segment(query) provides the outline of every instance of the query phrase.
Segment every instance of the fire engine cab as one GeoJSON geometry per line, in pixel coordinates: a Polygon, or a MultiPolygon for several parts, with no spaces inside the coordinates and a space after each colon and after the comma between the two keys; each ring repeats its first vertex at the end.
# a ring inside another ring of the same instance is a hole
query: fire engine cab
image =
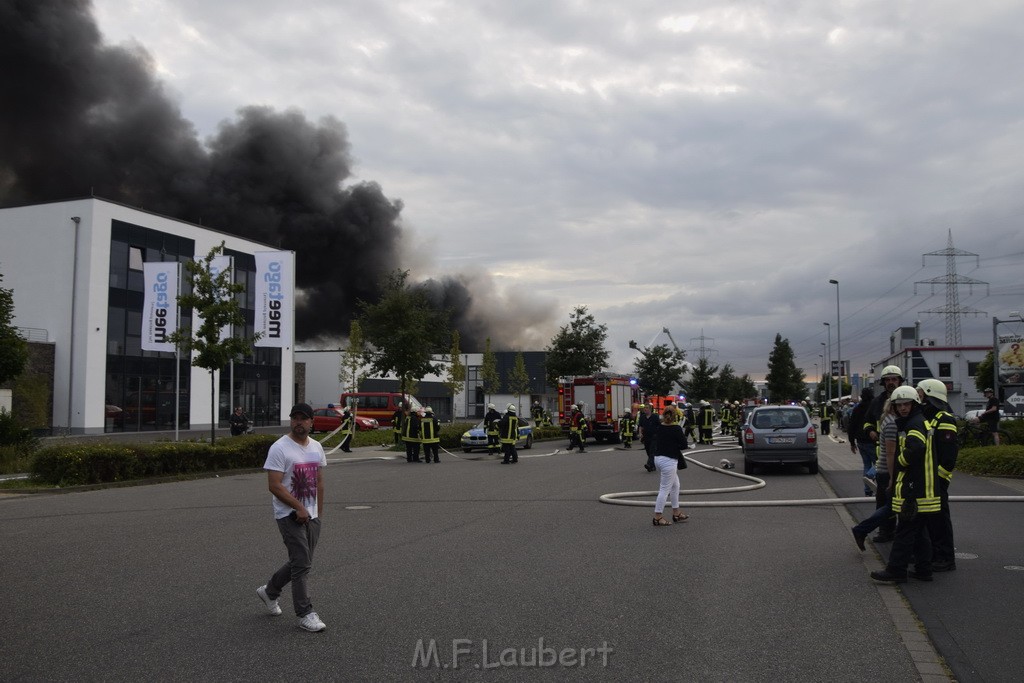
{"type": "Polygon", "coordinates": [[[558,421],[563,431],[568,432],[570,424],[570,407],[574,404],[579,406],[589,423],[590,433],[598,443],[608,441],[615,443],[620,441],[618,420],[626,410],[633,410],[634,405],[640,403],[641,393],[635,379],[631,376],[608,373],[598,373],[592,376],[570,376],[558,378],[558,421]]]}

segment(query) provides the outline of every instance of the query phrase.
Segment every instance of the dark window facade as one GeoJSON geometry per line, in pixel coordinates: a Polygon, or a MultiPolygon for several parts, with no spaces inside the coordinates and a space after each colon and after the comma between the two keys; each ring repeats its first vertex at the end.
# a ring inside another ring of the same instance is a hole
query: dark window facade
{"type": "MultiPolygon", "coordinates": [[[[175,423],[175,353],[144,351],[141,347],[141,329],[144,294],[142,262],[168,261],[181,263],[181,293],[191,291],[184,265],[195,256],[195,240],[116,220],[112,222],[108,292],[107,351],[105,398],[107,404],[105,432],[173,430],[175,423]]],[[[241,404],[255,424],[279,424],[281,361],[281,349],[257,349],[252,356],[235,361],[233,374],[228,367],[221,372],[220,422],[225,426],[230,403],[241,404]]],[[[245,329],[235,333],[252,335],[254,318],[253,291],[255,264],[254,256],[227,251],[234,258],[236,282],[247,283],[247,293],[239,295],[246,321],[245,329]]],[[[190,390],[209,392],[210,385],[190,387],[190,359],[183,357],[178,362],[180,389],[178,408],[178,425],[182,430],[190,427],[190,390]]],[[[181,309],[179,327],[190,331],[191,309],[181,309]]],[[[196,416],[199,421],[209,420],[209,415],[196,416]]]]}

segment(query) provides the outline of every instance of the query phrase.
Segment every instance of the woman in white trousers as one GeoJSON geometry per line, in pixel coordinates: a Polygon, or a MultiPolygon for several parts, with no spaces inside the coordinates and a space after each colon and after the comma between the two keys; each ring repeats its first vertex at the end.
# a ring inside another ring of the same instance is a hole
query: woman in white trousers
{"type": "Polygon", "coordinates": [[[678,470],[687,467],[683,454],[687,449],[687,439],[680,423],[679,414],[674,406],[669,406],[664,411],[655,434],[655,451],[654,464],[660,475],[660,486],[655,505],[654,526],[666,526],[672,524],[663,514],[666,503],[670,502],[673,510],[672,519],[675,522],[687,521],[688,515],[680,513],[679,499],[680,485],[678,470]]]}

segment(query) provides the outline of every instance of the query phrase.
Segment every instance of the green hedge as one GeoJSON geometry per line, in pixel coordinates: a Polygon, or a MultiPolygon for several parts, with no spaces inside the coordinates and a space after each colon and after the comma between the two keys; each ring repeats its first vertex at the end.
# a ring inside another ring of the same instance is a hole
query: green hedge
{"type": "Polygon", "coordinates": [[[988,476],[1005,476],[1024,477],[1024,445],[1001,446],[993,446],[966,448],[960,451],[957,460],[957,470],[973,475],[988,476]]]}
{"type": "Polygon", "coordinates": [[[31,471],[34,481],[61,487],[116,482],[152,477],[171,476],[216,471],[262,467],[269,447],[279,437],[267,435],[247,435],[216,442],[214,446],[197,442],[166,442],[131,444],[102,443],[51,446],[39,450],[33,458],[31,471]]]}

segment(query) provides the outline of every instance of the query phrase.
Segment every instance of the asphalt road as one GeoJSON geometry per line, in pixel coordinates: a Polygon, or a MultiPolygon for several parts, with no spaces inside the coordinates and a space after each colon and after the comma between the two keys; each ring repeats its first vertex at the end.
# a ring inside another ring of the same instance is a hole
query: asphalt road
{"type": "MultiPolygon", "coordinates": [[[[298,630],[287,591],[281,617],[267,617],[253,592],[285,558],[262,473],[58,495],[0,496],[0,537],[5,552],[0,574],[6,597],[0,615],[0,680],[474,680],[911,681],[921,677],[898,614],[901,590],[922,616],[940,650],[977,680],[1018,680],[1024,659],[1019,647],[1023,572],[1000,569],[1003,565],[1024,564],[1020,504],[955,506],[959,547],[980,556],[932,583],[878,588],[866,576],[878,558],[855,549],[844,506],[691,508],[689,523],[652,528],[651,509],[601,504],[600,494],[657,489],[656,475],[644,472],[641,451],[590,447],[588,454],[552,454],[552,444],[538,444],[511,467],[479,455],[442,454],[442,464],[411,464],[363,448],[326,468],[327,503],[312,579],[314,606],[329,628],[318,635],[298,630]]],[[[762,472],[767,486],[752,492],[687,496],[691,499],[819,499],[858,485],[855,461],[843,445],[824,444],[823,477],[793,469],[762,472]]],[[[715,488],[746,483],[692,466],[682,472],[683,489],[715,488]]],[[[738,454],[717,449],[690,455],[709,463],[738,454]]],[[[978,479],[985,490],[1000,485],[978,479]]]]}

